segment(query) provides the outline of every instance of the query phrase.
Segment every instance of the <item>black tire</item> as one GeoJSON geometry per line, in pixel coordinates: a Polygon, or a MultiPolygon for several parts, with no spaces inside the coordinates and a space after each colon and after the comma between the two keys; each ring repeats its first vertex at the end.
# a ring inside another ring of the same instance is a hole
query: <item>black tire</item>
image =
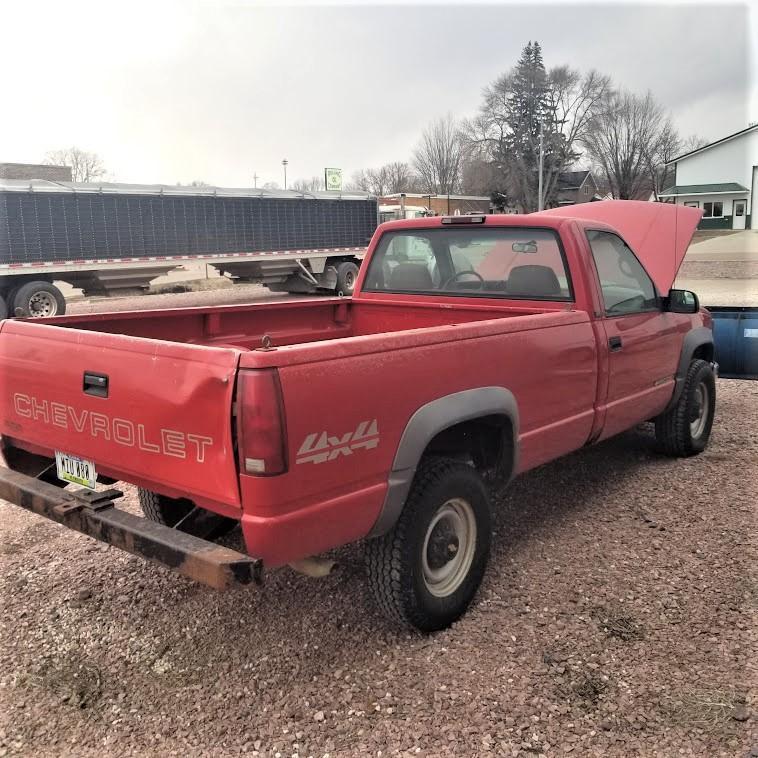
{"type": "Polygon", "coordinates": [[[697,359],[691,362],[686,375],[682,392],[676,404],[655,419],[655,434],[659,450],[664,454],[677,457],[688,457],[702,452],[708,444],[714,418],[716,393],[715,378],[711,365],[704,360],[697,359]],[[706,413],[704,419],[700,415],[701,409],[706,413]]]}
{"type": "Polygon", "coordinates": [[[442,459],[423,460],[417,471],[409,496],[394,528],[385,535],[368,541],[366,549],[366,562],[369,587],[380,609],[391,619],[413,627],[423,632],[433,632],[447,627],[464,613],[472,600],[483,578],[490,550],[491,522],[489,498],[481,476],[470,466],[457,461],[442,459]],[[443,526],[450,503],[467,503],[475,525],[474,536],[463,547],[450,532],[442,535],[442,554],[436,528],[443,526]],[[459,577],[446,594],[444,585],[437,584],[438,593],[433,592],[425,571],[453,569],[453,577],[459,577]],[[471,555],[470,564],[465,558],[471,555]]]}
{"type": "Polygon", "coordinates": [[[138,488],[138,494],[140,505],[145,516],[152,521],[168,526],[173,527],[192,510],[194,506],[192,502],[186,499],[173,499],[142,488],[138,488]]]}
{"type": "Polygon", "coordinates": [[[336,267],[337,277],[336,291],[346,296],[352,295],[358,274],[359,268],[356,264],[350,261],[343,261],[336,267]]]}
{"type": "MultiPolygon", "coordinates": [[[[140,505],[146,518],[150,520],[173,528],[195,508],[194,503],[186,498],[175,499],[138,487],[138,494],[140,505]]],[[[210,513],[206,511],[203,515],[204,519],[201,533],[195,530],[195,535],[210,540],[224,536],[234,529],[238,524],[237,520],[210,513]]]]}
{"type": "Polygon", "coordinates": [[[39,318],[64,315],[66,310],[66,304],[64,296],[56,286],[50,283],[42,281],[32,281],[20,286],[15,294],[12,306],[12,314],[24,318],[39,318]]]}
{"type": "Polygon", "coordinates": [[[0,294],[0,321],[8,317],[8,309],[4,297],[0,294]]]}

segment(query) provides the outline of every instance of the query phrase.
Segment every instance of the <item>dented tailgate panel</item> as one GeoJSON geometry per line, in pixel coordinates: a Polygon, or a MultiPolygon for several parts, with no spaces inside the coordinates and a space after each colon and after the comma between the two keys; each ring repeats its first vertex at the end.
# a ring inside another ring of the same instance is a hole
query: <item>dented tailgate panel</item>
{"type": "Polygon", "coordinates": [[[239,508],[240,500],[234,451],[232,447],[232,401],[239,350],[204,347],[16,321],[0,323],[0,403],[0,434],[50,452],[57,450],[94,461],[99,470],[169,495],[183,495],[239,508]]]}

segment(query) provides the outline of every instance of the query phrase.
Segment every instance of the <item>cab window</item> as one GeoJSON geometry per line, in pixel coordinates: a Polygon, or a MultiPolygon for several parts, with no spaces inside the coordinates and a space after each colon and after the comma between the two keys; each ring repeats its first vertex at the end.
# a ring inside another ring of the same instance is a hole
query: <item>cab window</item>
{"type": "Polygon", "coordinates": [[[600,282],[606,314],[610,316],[620,315],[658,309],[658,299],[652,280],[627,244],[617,234],[601,231],[589,231],[587,235],[600,282]]]}

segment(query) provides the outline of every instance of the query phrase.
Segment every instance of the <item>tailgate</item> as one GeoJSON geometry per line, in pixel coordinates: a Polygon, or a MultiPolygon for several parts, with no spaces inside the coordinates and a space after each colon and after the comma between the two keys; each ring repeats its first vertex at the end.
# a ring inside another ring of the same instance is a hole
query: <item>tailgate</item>
{"type": "Polygon", "coordinates": [[[239,350],[199,346],[17,321],[0,322],[0,434],[52,453],[56,450],[95,461],[98,472],[175,496],[180,495],[240,507],[239,485],[232,440],[232,400],[239,350]]]}

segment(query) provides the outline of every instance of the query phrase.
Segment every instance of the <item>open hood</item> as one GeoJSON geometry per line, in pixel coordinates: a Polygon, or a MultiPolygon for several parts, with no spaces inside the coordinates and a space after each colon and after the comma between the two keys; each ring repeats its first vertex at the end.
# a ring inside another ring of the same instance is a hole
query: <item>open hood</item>
{"type": "Polygon", "coordinates": [[[653,280],[660,294],[666,295],[672,286],[702,214],[699,209],[666,203],[625,200],[608,200],[561,207],[529,215],[547,215],[596,221],[609,225],[616,230],[635,253],[653,280]]]}

